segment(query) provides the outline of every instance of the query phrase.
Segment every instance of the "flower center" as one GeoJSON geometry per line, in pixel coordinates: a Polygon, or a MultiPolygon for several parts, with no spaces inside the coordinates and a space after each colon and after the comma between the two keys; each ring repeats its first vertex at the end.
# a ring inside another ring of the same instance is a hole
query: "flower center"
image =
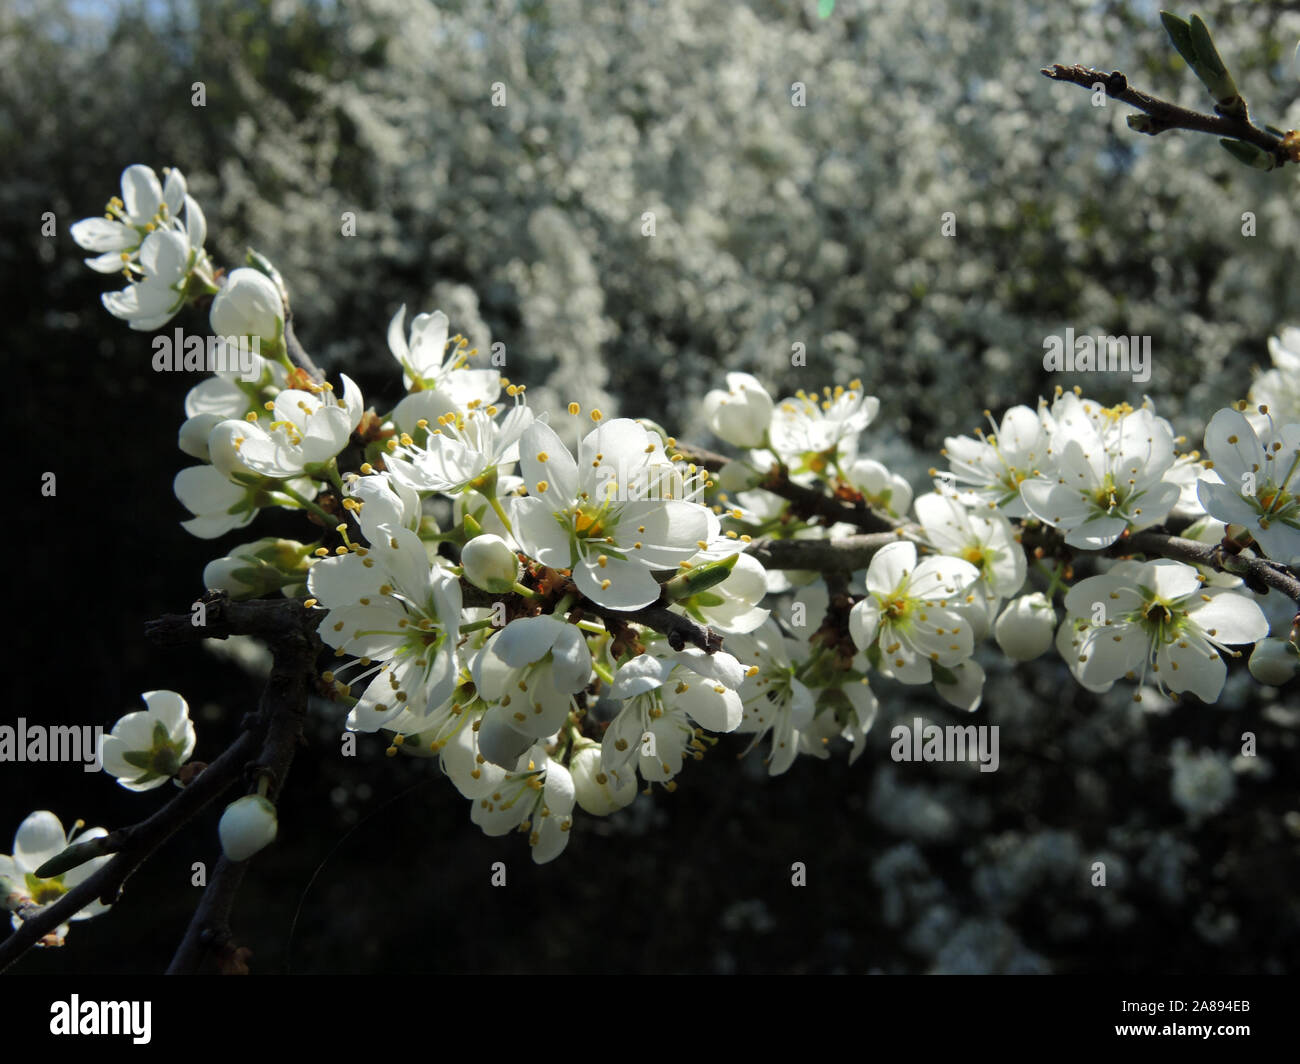
{"type": "Polygon", "coordinates": [[[66,893],[66,889],[62,883],[62,877],[57,877],[50,879],[39,879],[30,873],[25,876],[28,892],[35,903],[41,905],[56,901],[66,893]]]}
{"type": "Polygon", "coordinates": [[[1260,525],[1266,529],[1271,521],[1280,520],[1287,523],[1294,524],[1300,514],[1300,500],[1289,492],[1270,483],[1252,501],[1260,516],[1260,525]]]}
{"type": "Polygon", "coordinates": [[[591,538],[605,535],[605,520],[607,516],[598,511],[594,511],[588,507],[581,507],[575,515],[574,522],[574,528],[579,536],[591,538]]]}
{"type": "Polygon", "coordinates": [[[881,602],[882,613],[891,620],[900,621],[906,618],[910,612],[912,603],[910,599],[905,597],[895,597],[881,602]]]}
{"type": "Polygon", "coordinates": [[[1121,498],[1116,488],[1112,473],[1107,473],[1101,486],[1093,492],[1092,497],[1093,501],[1097,507],[1106,512],[1110,512],[1120,504],[1121,498]]]}
{"type": "Polygon", "coordinates": [[[1149,601],[1142,607],[1141,616],[1143,624],[1151,638],[1158,642],[1169,642],[1178,636],[1184,622],[1184,614],[1168,601],[1157,598],[1149,601]]]}

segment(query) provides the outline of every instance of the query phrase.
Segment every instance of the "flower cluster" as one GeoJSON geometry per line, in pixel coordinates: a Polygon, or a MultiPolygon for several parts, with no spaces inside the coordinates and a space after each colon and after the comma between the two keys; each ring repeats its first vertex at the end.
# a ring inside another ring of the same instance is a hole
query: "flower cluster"
{"type": "MultiPolygon", "coordinates": [[[[1233,648],[1262,642],[1269,624],[1242,580],[1169,559],[1100,561],[1096,575],[1075,576],[1076,556],[1122,553],[1134,535],[1172,521],[1222,522],[1238,553],[1290,564],[1300,555],[1300,422],[1267,411],[1220,410],[1205,433],[1206,458],[1188,450],[1152,405],[1107,407],[1072,392],[1006,411],[990,432],[947,439],[948,466],[922,491],[884,464],[866,437],[881,408],[859,380],[775,399],[755,376],[734,372],[702,401],[707,428],[742,453],[724,463],[682,445],[654,423],[582,408],[539,409],[437,311],[391,317],[386,339],[404,395],[377,412],[346,375],[336,388],[290,354],[286,292],[274,270],[257,261],[201,288],[172,289],[211,301],[213,333],[258,336],[267,355],[239,378],[221,372],[190,390],[179,446],[201,463],[178,474],[175,492],[193,515],[183,527],[206,539],[243,527],[269,506],[306,511],[314,527],[306,541],[265,538],[231,548],[205,570],[205,583],[237,597],[304,594],[337,661],[321,677],[346,729],[388,735],[388,751],[437,759],[486,834],[524,833],[538,864],[559,856],[571,835],[576,811],[608,816],[659,786],[672,791],[687,759],[700,760],[731,731],[766,744],[768,773],[786,773],[801,754],[825,758],[838,742],[859,758],[880,705],[872,684],[930,687],[946,704],[974,713],[983,699],[981,648],[992,636],[1010,659],[1029,660],[1055,645],[1082,687],[1103,692],[1121,678],[1213,702],[1221,694],[1233,648]],[[826,547],[865,528],[893,539],[850,563],[776,567],[771,547],[826,547]]],[[[105,750],[106,767],[135,790],[159,785],[177,772],[195,744],[181,701],[153,692],[148,713],[123,718],[105,750]]],[[[220,828],[228,858],[241,861],[274,839],[278,823],[262,789],[230,806],[220,828]]],[[[146,207],[171,232],[179,176],[154,198],[142,168],[131,168],[114,241],[127,241],[146,207]]]]}

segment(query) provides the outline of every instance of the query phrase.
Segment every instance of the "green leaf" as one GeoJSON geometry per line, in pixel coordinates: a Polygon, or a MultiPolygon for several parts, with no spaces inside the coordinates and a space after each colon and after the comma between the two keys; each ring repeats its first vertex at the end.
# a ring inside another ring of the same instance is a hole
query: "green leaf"
{"type": "Polygon", "coordinates": [[[693,596],[727,579],[736,564],[739,554],[735,553],[723,559],[707,563],[675,576],[663,586],[669,601],[676,601],[693,596]]]}
{"type": "Polygon", "coordinates": [[[723,597],[713,592],[705,591],[699,593],[692,597],[692,604],[698,607],[708,608],[722,605],[726,602],[723,597]]]}
{"type": "Polygon", "coordinates": [[[1270,154],[1257,146],[1242,141],[1225,138],[1220,138],[1220,144],[1237,160],[1250,167],[1267,171],[1275,168],[1276,162],[1270,154]]]}
{"type": "Polygon", "coordinates": [[[829,18],[833,12],[835,5],[835,0],[819,0],[818,13],[820,18],[825,19],[829,18]]]}
{"type": "Polygon", "coordinates": [[[1222,77],[1227,75],[1227,70],[1220,56],[1204,21],[1197,15],[1193,15],[1190,24],[1190,34],[1194,49],[1202,65],[1209,71],[1217,76],[1222,77]]]}
{"type": "Polygon", "coordinates": [[[33,874],[39,879],[49,879],[60,876],[85,862],[112,852],[107,836],[103,836],[70,846],[38,867],[33,874]]]}
{"type": "Polygon", "coordinates": [[[1206,87],[1219,105],[1223,114],[1236,117],[1245,117],[1245,104],[1213,41],[1207,26],[1199,16],[1193,15],[1190,23],[1169,12],[1161,11],[1161,20],[1176,50],[1206,87]]]}
{"type": "Polygon", "coordinates": [[[1233,79],[1222,60],[1206,26],[1199,16],[1193,15],[1190,27],[1192,42],[1199,59],[1196,72],[1220,106],[1222,113],[1240,117],[1245,115],[1245,107],[1233,79]]]}
{"type": "Polygon", "coordinates": [[[1167,11],[1160,11],[1161,20],[1174,46],[1180,55],[1189,66],[1195,69],[1198,59],[1192,39],[1190,27],[1186,21],[1167,11]]]}

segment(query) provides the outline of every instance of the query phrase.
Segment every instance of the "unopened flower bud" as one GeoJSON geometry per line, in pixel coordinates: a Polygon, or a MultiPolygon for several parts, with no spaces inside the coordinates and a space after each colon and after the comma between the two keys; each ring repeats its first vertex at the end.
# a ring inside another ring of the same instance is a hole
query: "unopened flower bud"
{"type": "Polygon", "coordinates": [[[235,547],[228,556],[215,559],[205,566],[203,577],[205,587],[215,590],[223,590],[236,599],[248,598],[275,592],[305,573],[307,548],[297,541],[269,537],[235,547]]]}
{"type": "Polygon", "coordinates": [[[234,270],[214,298],[210,312],[210,325],[217,336],[258,336],[269,342],[278,340],[282,334],[284,322],[284,310],[279,292],[274,282],[260,271],[247,267],[234,270]]]}
{"type": "Polygon", "coordinates": [[[501,538],[493,534],[483,534],[470,540],[463,549],[461,559],[466,578],[477,587],[491,593],[507,593],[519,579],[520,567],[517,556],[501,538]]]}
{"type": "Polygon", "coordinates": [[[276,809],[268,799],[261,795],[253,794],[236,800],[226,807],[219,823],[219,834],[225,855],[230,861],[245,861],[275,840],[278,828],[276,809]]]}
{"type": "Polygon", "coordinates": [[[715,477],[718,487],[723,491],[729,494],[736,494],[753,488],[761,478],[760,473],[742,461],[734,460],[726,463],[718,471],[715,477]]]}
{"type": "Polygon", "coordinates": [[[1267,638],[1258,643],[1250,657],[1248,667],[1253,676],[1261,683],[1271,686],[1280,686],[1288,682],[1295,674],[1300,663],[1294,650],[1286,641],[1276,638],[1267,638]]]}
{"type": "Polygon", "coordinates": [[[1042,592],[1017,597],[1009,604],[999,617],[995,626],[995,638],[1002,650],[1013,660],[1028,661],[1041,655],[1052,645],[1056,624],[1056,614],[1051,604],[1042,592]]]}
{"type": "Polygon", "coordinates": [[[711,430],[722,439],[738,447],[755,448],[762,446],[770,424],[774,405],[770,396],[757,379],[746,373],[727,373],[727,391],[716,390],[709,392],[705,399],[705,411],[711,430]]]}

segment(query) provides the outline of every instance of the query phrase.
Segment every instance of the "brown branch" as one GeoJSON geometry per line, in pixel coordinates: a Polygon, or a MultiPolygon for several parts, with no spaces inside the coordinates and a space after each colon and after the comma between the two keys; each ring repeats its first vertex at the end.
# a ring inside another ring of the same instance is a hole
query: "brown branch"
{"type": "Polygon", "coordinates": [[[277,643],[314,630],[324,616],[323,611],[306,610],[301,601],[293,599],[262,599],[240,602],[231,601],[224,591],[209,591],[196,602],[203,604],[204,624],[194,625],[195,613],[169,614],[145,623],[145,636],[157,646],[180,646],[211,638],[224,639],[232,635],[244,635],[256,637],[270,644],[273,652],[277,643]]]}
{"type": "Polygon", "coordinates": [[[1143,553],[1176,560],[1189,564],[1206,566],[1222,572],[1241,577],[1252,590],[1262,593],[1274,588],[1300,605],[1300,579],[1286,566],[1261,558],[1250,558],[1226,552],[1221,544],[1208,544],[1148,529],[1123,538],[1111,547],[1108,553],[1117,554],[1143,553]]]}
{"type": "Polygon", "coordinates": [[[324,382],[325,374],[315,363],[312,357],[305,349],[297,337],[293,325],[293,316],[291,311],[286,307],[284,326],[284,338],[287,353],[292,363],[301,368],[318,382],[324,382]]]}
{"type": "MultiPolygon", "coordinates": [[[[817,488],[800,485],[790,479],[788,469],[783,465],[777,465],[754,486],[793,503],[791,511],[795,517],[806,520],[815,517],[827,524],[839,522],[853,525],[867,532],[882,532],[894,530],[899,523],[873,510],[862,502],[832,496],[817,488]]],[[[690,444],[676,443],[674,453],[680,453],[685,460],[715,472],[731,459],[712,451],[690,444]]]]}
{"type": "Polygon", "coordinates": [[[1149,120],[1138,125],[1131,125],[1136,131],[1153,136],[1171,129],[1179,129],[1212,134],[1247,142],[1271,154],[1279,166],[1291,159],[1282,139],[1254,125],[1244,111],[1242,117],[1220,114],[1208,114],[1188,109],[1132,88],[1123,73],[1116,71],[1108,73],[1078,64],[1071,66],[1056,64],[1040,72],[1050,79],[1092,89],[1100,82],[1108,96],[1129,104],[1149,116],[1149,120]]]}
{"type": "MultiPolygon", "coordinates": [[[[597,605],[585,597],[580,597],[573,607],[586,615],[596,616],[617,624],[637,623],[666,635],[675,650],[689,644],[711,654],[722,647],[722,638],[708,627],[702,626],[679,614],[672,612],[663,600],[637,610],[623,611],[597,605]]],[[[528,601],[514,594],[492,594],[462,580],[462,601],[465,606],[490,608],[499,601],[507,602],[516,607],[526,606],[528,601]]]]}
{"type": "Polygon", "coordinates": [[[826,573],[849,573],[866,568],[874,554],[888,544],[904,538],[904,532],[901,528],[895,531],[828,539],[757,539],[747,552],[768,569],[795,570],[808,570],[826,573]]]}
{"type": "MultiPolygon", "coordinates": [[[[216,618],[209,616],[209,635],[223,638],[213,628],[233,634],[256,634],[269,644],[274,663],[260,700],[258,717],[265,738],[252,772],[253,778],[268,777],[267,797],[274,803],[281,793],[303,731],[316,658],[321,646],[314,631],[323,613],[306,610],[298,600],[260,600],[235,604],[216,594],[216,618]]],[[[216,864],[202,898],[166,974],[188,974],[197,972],[209,956],[224,957],[234,952],[230,917],[248,862],[233,862],[222,856],[216,864]]],[[[188,623],[189,618],[170,616],[155,622],[154,632],[171,634],[178,619],[188,623]]]]}
{"type": "Polygon", "coordinates": [[[711,450],[692,444],[682,444],[673,439],[673,454],[680,453],[686,461],[705,468],[712,472],[716,472],[733,460],[727,456],[711,450]]]}
{"type": "Polygon", "coordinates": [[[723,644],[723,638],[707,626],[701,626],[682,615],[674,613],[662,602],[634,611],[620,611],[606,608],[584,601],[581,607],[583,613],[596,615],[604,620],[638,623],[666,635],[673,650],[681,650],[687,643],[711,654],[721,649],[723,644]]]}

